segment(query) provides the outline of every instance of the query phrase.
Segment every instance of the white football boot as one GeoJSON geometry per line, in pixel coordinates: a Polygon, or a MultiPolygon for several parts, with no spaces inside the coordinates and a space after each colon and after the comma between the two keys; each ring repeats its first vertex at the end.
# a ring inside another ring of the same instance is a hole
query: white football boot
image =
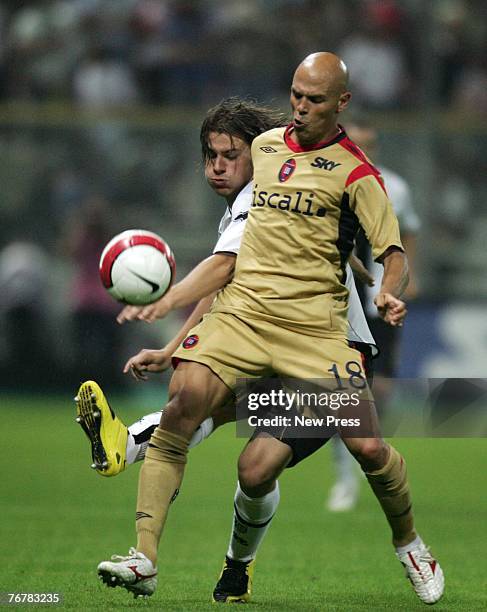
{"type": "Polygon", "coordinates": [[[135,548],[130,548],[128,556],[112,555],[112,561],[104,561],[99,564],[97,569],[99,577],[107,586],[112,587],[120,586],[133,593],[135,598],[140,597],[147,597],[153,594],[157,586],[157,570],[149,559],[143,553],[135,551],[135,548]]]}
{"type": "Polygon", "coordinates": [[[419,598],[426,604],[435,604],[441,597],[444,590],[444,577],[443,572],[438,562],[431,554],[422,541],[418,546],[408,552],[396,553],[396,555],[405,568],[406,574],[419,598]]]}

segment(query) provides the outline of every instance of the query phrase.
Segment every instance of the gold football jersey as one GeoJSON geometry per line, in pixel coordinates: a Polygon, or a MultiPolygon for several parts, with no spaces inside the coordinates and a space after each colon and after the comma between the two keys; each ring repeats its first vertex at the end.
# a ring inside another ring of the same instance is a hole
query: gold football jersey
{"type": "Polygon", "coordinates": [[[238,256],[233,280],[218,295],[212,310],[232,313],[245,319],[260,319],[314,336],[345,336],[348,299],[348,292],[345,286],[345,266],[353,247],[357,231],[362,225],[372,247],[374,257],[378,258],[391,246],[402,248],[397,221],[379,173],[362,151],[349,139],[343,130],[332,140],[303,148],[291,139],[292,126],[271,130],[257,137],[252,144],[252,156],[254,167],[254,183],[252,203],[238,256]]]}

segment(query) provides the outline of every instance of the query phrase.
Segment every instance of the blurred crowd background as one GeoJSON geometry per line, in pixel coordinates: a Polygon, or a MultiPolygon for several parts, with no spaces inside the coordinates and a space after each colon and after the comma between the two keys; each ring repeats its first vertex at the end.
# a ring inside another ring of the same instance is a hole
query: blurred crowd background
{"type": "Polygon", "coordinates": [[[484,376],[487,369],[487,285],[485,243],[487,236],[487,8],[485,0],[46,0],[31,1],[2,0],[0,12],[0,388],[71,387],[87,375],[123,385],[120,370],[126,358],[143,346],[160,346],[179,324],[178,314],[154,326],[136,324],[120,327],[113,320],[119,308],[105,293],[98,280],[97,261],[104,244],[119,230],[138,227],[158,232],[168,240],[176,254],[179,278],[212,249],[223,205],[204,183],[198,140],[199,126],[207,107],[230,95],[248,96],[287,110],[289,88],[294,68],[306,54],[320,49],[338,52],[349,65],[354,108],[367,115],[380,134],[380,159],[409,182],[421,226],[417,262],[419,298],[411,308],[410,334],[405,333],[404,376],[484,376]]]}

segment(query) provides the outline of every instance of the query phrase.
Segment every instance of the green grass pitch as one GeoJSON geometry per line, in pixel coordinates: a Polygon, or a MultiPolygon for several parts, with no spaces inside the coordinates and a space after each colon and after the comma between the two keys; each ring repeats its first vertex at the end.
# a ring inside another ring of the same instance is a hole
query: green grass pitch
{"type": "MultiPolygon", "coordinates": [[[[64,598],[61,610],[121,610],[126,608],[172,610],[216,610],[209,600],[226,551],[231,522],[233,493],[236,480],[236,458],[245,441],[235,437],[234,426],[228,425],[191,452],[181,493],[171,510],[160,549],[158,592],[148,601],[139,601],[121,589],[109,589],[96,579],[96,564],[114,553],[125,554],[134,542],[134,520],[138,465],[112,479],[103,479],[89,469],[89,444],[74,420],[74,406],[70,397],[0,397],[2,444],[1,528],[2,560],[0,592],[61,592],[64,598]]],[[[333,476],[329,449],[325,448],[296,468],[286,471],[281,480],[281,505],[257,560],[252,608],[256,610],[395,610],[411,611],[425,609],[408,584],[390,545],[389,528],[364,480],[358,508],[350,513],[335,515],[325,512],[324,501],[333,476]]],[[[399,439],[394,442],[408,462],[418,529],[440,560],[446,575],[446,593],[435,611],[487,610],[486,557],[486,441],[482,439],[399,439]]],[[[142,414],[130,408],[127,398],[112,403],[128,424],[142,414]]]]}

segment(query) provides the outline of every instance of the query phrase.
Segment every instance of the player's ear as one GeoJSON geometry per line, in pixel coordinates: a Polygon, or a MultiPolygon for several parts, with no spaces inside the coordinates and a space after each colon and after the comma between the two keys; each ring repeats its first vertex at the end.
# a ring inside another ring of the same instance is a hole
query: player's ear
{"type": "Polygon", "coordinates": [[[347,107],[350,101],[352,96],[351,92],[347,91],[344,91],[340,96],[338,100],[337,109],[337,113],[344,111],[347,107]]]}

